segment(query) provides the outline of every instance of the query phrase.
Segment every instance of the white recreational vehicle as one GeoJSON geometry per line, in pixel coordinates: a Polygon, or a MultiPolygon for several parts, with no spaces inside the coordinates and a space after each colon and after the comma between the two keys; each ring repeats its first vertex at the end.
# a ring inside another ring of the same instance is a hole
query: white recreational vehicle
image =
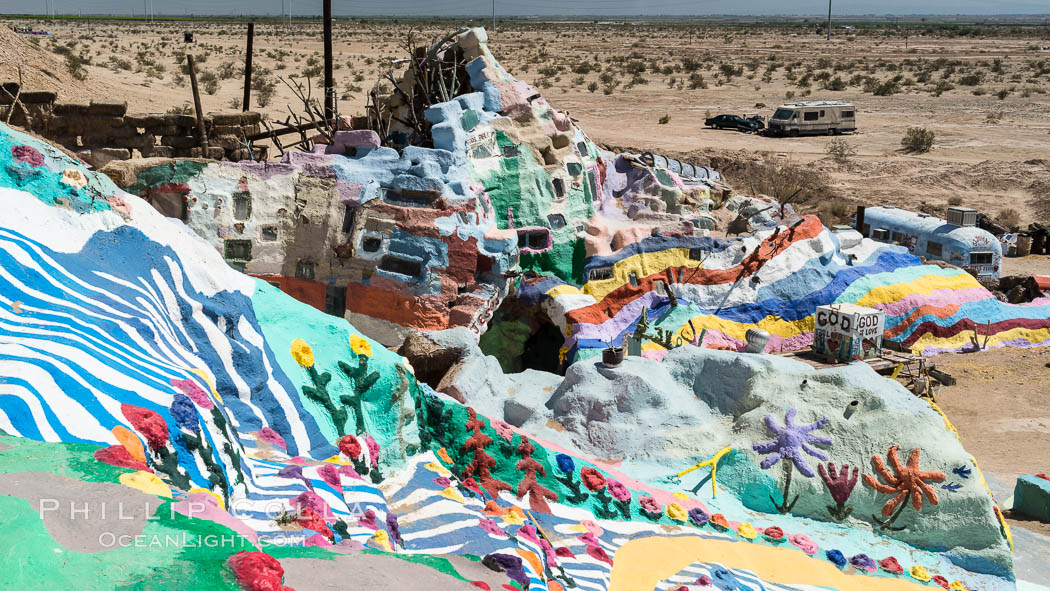
{"type": "Polygon", "coordinates": [[[811,101],[785,104],[779,106],[768,122],[768,132],[773,135],[787,135],[791,136],[808,135],[829,135],[856,131],[856,109],[853,104],[842,101],[811,101]]]}

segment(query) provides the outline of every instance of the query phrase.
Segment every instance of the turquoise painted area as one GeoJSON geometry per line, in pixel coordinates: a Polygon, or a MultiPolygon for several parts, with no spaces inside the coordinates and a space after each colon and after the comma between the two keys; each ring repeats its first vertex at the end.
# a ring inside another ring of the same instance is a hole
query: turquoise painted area
{"type": "Polygon", "coordinates": [[[46,204],[68,207],[79,213],[111,210],[111,206],[107,199],[122,193],[107,176],[99,174],[88,174],[88,170],[82,163],[74,160],[58,149],[26,134],[17,131],[0,123],[0,161],[4,162],[0,172],[0,186],[30,192],[46,204]],[[81,179],[82,187],[73,178],[81,179]],[[66,172],[66,182],[62,181],[66,172]]]}
{"type": "MultiPolygon", "coordinates": [[[[337,432],[324,408],[302,393],[302,387],[312,385],[308,372],[297,364],[290,352],[292,341],[303,338],[312,349],[317,370],[332,375],[327,391],[334,399],[343,394],[353,394],[352,382],[336,364],[340,361],[356,366],[356,355],[350,348],[350,335],[357,335],[369,342],[372,352],[369,362],[369,370],[379,371],[380,377],[365,395],[365,428],[377,441],[383,449],[381,457],[384,464],[401,465],[400,447],[402,442],[411,447],[418,446],[418,430],[413,418],[405,417],[399,435],[397,406],[390,400],[402,385],[396,365],[403,365],[403,358],[357,332],[346,320],[326,314],[293,299],[264,281],[258,280],[252,302],[266,340],[270,345],[281,368],[295,384],[304,408],[314,417],[324,438],[333,443],[337,440],[337,432]]],[[[413,409],[412,394],[415,389],[415,377],[406,374],[411,386],[405,394],[404,409],[413,409]]],[[[354,424],[352,409],[348,427],[354,424]]]]}

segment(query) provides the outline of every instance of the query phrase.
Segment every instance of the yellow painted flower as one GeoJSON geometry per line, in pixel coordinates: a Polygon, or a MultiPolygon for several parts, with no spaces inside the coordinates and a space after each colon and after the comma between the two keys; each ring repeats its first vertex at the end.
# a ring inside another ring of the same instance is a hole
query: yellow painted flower
{"type": "Polygon", "coordinates": [[[84,187],[88,181],[84,174],[79,170],[75,168],[69,168],[64,170],[60,181],[64,184],[79,189],[84,187]]]}
{"type": "Polygon", "coordinates": [[[368,357],[372,356],[372,349],[370,343],[363,338],[353,333],[349,338],[349,343],[351,348],[356,354],[368,357]]]}
{"type": "Polygon", "coordinates": [[[154,474],[149,472],[142,471],[138,471],[133,473],[122,473],[118,478],[120,484],[128,487],[137,489],[145,493],[168,498],[172,497],[171,491],[170,487],[154,474]]]}
{"type": "Polygon", "coordinates": [[[373,538],[377,544],[380,548],[386,551],[391,551],[392,549],[389,540],[389,536],[385,530],[380,529],[375,532],[373,538]]]}
{"type": "Polygon", "coordinates": [[[748,522],[744,522],[739,525],[737,529],[737,534],[744,538],[749,540],[754,539],[758,536],[757,532],[752,525],[748,522]]]}
{"type": "Polygon", "coordinates": [[[968,591],[967,587],[960,581],[956,580],[949,585],[949,590],[954,591],[968,591]]]}
{"type": "Polygon", "coordinates": [[[910,569],[910,575],[917,580],[924,582],[930,581],[931,577],[923,566],[919,565],[913,565],[910,569]]]}
{"type": "Polygon", "coordinates": [[[688,514],[681,505],[675,502],[672,502],[666,506],[665,511],[668,517],[676,521],[683,522],[688,519],[688,514]]]}
{"type": "Polygon", "coordinates": [[[443,466],[435,462],[429,462],[423,466],[429,470],[436,473],[440,476],[447,476],[451,475],[451,472],[443,466]]]}
{"type": "Polygon", "coordinates": [[[466,504],[466,500],[455,488],[449,487],[438,493],[439,496],[458,502],[462,504],[466,504]]]}
{"type": "Polygon", "coordinates": [[[688,501],[689,497],[683,493],[679,492],[674,492],[676,493],[672,493],[672,497],[676,498],[680,500],[688,501]]]}
{"type": "Polygon", "coordinates": [[[292,342],[290,351],[292,356],[299,365],[305,368],[313,367],[314,363],[314,356],[311,348],[303,339],[296,339],[292,342]]]}
{"type": "Polygon", "coordinates": [[[512,507],[510,511],[501,516],[502,520],[509,525],[524,525],[524,518],[520,509],[516,507],[512,507]]]}

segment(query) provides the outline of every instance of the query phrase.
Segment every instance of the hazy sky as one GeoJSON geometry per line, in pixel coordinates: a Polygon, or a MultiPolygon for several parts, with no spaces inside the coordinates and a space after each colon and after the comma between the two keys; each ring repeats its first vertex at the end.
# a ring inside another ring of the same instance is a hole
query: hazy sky
{"type": "MultiPolygon", "coordinates": [[[[514,15],[554,15],[559,16],[592,15],[819,15],[828,12],[825,0],[628,0],[495,0],[497,14],[514,15]]],[[[881,15],[942,14],[947,15],[1050,14],[1050,0],[891,0],[836,0],[833,13],[841,15],[881,15]]],[[[333,0],[333,11],[336,16],[489,15],[492,9],[492,0],[333,0]]],[[[321,13],[321,0],[152,0],[155,14],[278,15],[284,13],[284,4],[291,1],[293,14],[310,15],[321,13]]],[[[143,14],[145,0],[0,0],[0,13],[44,13],[47,2],[60,14],[143,14]]]]}

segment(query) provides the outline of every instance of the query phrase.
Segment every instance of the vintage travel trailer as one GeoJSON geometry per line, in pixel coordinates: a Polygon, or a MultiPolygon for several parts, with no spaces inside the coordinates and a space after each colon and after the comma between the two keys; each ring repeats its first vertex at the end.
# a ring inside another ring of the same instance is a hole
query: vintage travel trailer
{"type": "Polygon", "coordinates": [[[778,107],[768,122],[768,132],[773,135],[797,136],[802,135],[829,135],[856,131],[856,108],[853,104],[842,101],[808,101],[810,102],[787,103],[778,107]]]}
{"type": "Polygon", "coordinates": [[[1002,262],[1002,248],[997,238],[989,232],[976,227],[977,212],[969,208],[954,207],[948,208],[948,220],[887,206],[865,208],[858,211],[856,227],[865,237],[882,242],[904,246],[913,254],[929,259],[944,261],[967,270],[980,280],[998,280],[1001,274],[1002,262]]]}

